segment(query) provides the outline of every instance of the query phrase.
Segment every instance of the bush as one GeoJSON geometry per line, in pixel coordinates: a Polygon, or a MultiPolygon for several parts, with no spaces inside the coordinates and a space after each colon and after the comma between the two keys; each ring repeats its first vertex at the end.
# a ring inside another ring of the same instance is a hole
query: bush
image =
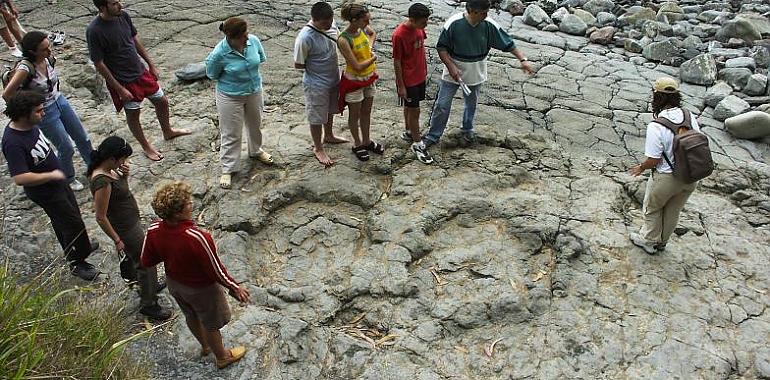
{"type": "Polygon", "coordinates": [[[108,303],[104,296],[94,294],[86,289],[65,289],[59,281],[60,275],[45,273],[26,284],[19,284],[14,276],[8,272],[8,267],[0,267],[0,379],[35,379],[56,378],[89,379],[140,379],[147,378],[146,370],[133,361],[127,355],[123,355],[125,344],[143,333],[126,338],[129,328],[126,317],[118,307],[108,303]]]}

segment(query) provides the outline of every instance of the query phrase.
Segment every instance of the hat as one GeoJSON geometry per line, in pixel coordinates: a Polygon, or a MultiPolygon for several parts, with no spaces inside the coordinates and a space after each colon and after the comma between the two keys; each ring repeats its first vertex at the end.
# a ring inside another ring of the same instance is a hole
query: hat
{"type": "Polygon", "coordinates": [[[661,77],[655,81],[653,87],[654,91],[664,93],[677,93],[679,90],[679,86],[677,82],[673,78],[667,77],[661,77]]]}

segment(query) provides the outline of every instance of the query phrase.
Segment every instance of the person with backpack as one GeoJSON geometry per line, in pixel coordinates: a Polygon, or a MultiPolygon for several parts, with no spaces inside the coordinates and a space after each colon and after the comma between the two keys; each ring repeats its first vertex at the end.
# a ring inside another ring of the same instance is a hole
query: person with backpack
{"type": "Polygon", "coordinates": [[[39,31],[31,31],[24,36],[21,42],[24,58],[17,63],[13,72],[8,74],[10,78],[4,88],[2,96],[7,101],[14,96],[19,89],[28,90],[42,94],[45,98],[44,107],[46,114],[38,126],[45,136],[52,142],[55,147],[68,183],[72,190],[79,191],[84,189],[84,185],[76,179],[76,174],[72,158],[74,154],[73,141],[86,166],[90,165],[90,154],[93,149],[91,141],[78,116],[66,98],[59,90],[59,77],[55,67],[56,60],[52,53],[51,43],[46,33],[39,31]]]}
{"type": "Polygon", "coordinates": [[[648,124],[646,132],[645,149],[646,160],[630,169],[630,174],[637,176],[647,170],[653,170],[647,182],[643,205],[644,223],[639,233],[631,233],[629,237],[632,243],[643,249],[647,254],[654,254],[664,250],[678,222],[680,213],[689,197],[695,189],[697,181],[709,175],[713,170],[713,163],[708,145],[708,138],[701,133],[698,123],[688,110],[681,108],[681,96],[678,83],[670,77],[662,77],[654,82],[653,89],[652,109],[655,120],[648,124]]]}

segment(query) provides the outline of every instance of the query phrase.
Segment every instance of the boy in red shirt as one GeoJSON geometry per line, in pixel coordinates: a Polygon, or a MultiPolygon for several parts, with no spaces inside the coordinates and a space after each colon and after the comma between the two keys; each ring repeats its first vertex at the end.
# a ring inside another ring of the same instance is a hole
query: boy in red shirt
{"type": "Polygon", "coordinates": [[[425,99],[427,71],[427,65],[424,44],[426,37],[425,29],[431,12],[423,3],[413,3],[408,10],[408,19],[396,27],[392,35],[392,40],[394,67],[398,94],[401,103],[404,107],[404,113],[406,130],[402,135],[403,139],[412,143],[411,148],[419,161],[425,164],[431,164],[433,160],[421,138],[419,127],[420,101],[425,99]]]}

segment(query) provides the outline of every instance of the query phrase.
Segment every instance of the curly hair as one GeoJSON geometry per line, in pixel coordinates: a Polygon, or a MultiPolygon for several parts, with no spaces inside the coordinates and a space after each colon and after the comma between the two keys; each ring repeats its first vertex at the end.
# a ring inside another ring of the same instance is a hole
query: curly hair
{"type": "Polygon", "coordinates": [[[341,9],[341,15],[343,19],[349,22],[353,20],[358,19],[365,16],[369,12],[368,8],[364,5],[353,0],[347,0],[342,3],[341,9]]]}
{"type": "Polygon", "coordinates": [[[654,91],[651,106],[653,112],[653,116],[656,117],[659,115],[662,110],[670,108],[676,108],[681,107],[682,98],[680,92],[672,93],[666,93],[654,91]]]}
{"type": "Polygon", "coordinates": [[[177,181],[170,183],[164,184],[156,191],[151,205],[157,215],[163,220],[176,221],[175,216],[183,210],[186,205],[191,199],[192,193],[192,189],[190,185],[181,181],[177,181]]]}

